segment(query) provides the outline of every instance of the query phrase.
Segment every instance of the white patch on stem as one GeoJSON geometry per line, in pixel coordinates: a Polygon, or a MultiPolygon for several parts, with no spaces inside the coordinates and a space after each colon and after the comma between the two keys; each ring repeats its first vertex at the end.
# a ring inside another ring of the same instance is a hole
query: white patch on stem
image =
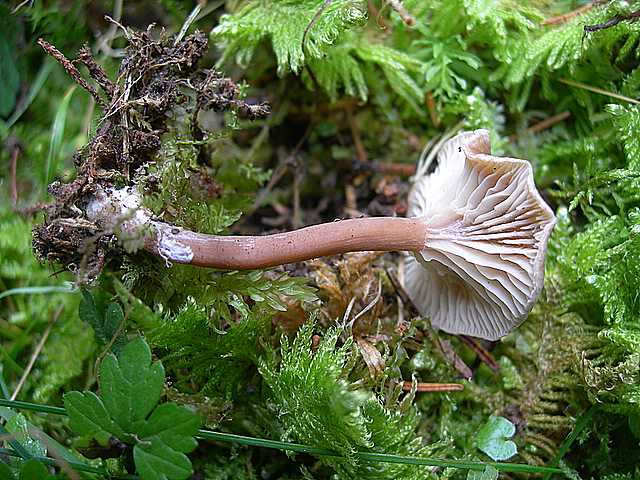
{"type": "Polygon", "coordinates": [[[151,219],[152,214],[147,208],[143,207],[139,192],[133,187],[126,187],[119,189],[104,189],[97,187],[95,196],[91,199],[86,208],[86,214],[89,219],[111,230],[118,226],[120,230],[129,234],[135,234],[137,230],[150,226],[156,230],[156,249],[159,255],[167,262],[168,267],[171,260],[180,263],[190,263],[193,258],[193,253],[191,247],[180,242],[174,231],[176,227],[151,219]]]}

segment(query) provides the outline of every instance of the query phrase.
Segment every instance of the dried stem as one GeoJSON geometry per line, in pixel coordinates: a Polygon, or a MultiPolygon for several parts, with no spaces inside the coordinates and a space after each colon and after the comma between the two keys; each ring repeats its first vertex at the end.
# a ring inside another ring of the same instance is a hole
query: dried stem
{"type": "Polygon", "coordinates": [[[558,81],[567,85],[579,88],[603,95],[618,99],[624,101],[634,104],[640,104],[640,101],[629,97],[612,92],[580,82],[575,81],[563,78],[559,78],[558,81]]]}
{"type": "Polygon", "coordinates": [[[437,105],[432,92],[427,92],[425,96],[425,103],[432,122],[435,127],[439,127],[440,123],[441,123],[439,115],[437,109],[437,105]]]}
{"type": "Polygon", "coordinates": [[[12,205],[15,207],[18,201],[17,174],[17,161],[21,150],[18,145],[14,145],[11,151],[10,176],[10,188],[12,205]]]}
{"type": "Polygon", "coordinates": [[[369,159],[363,144],[361,138],[358,126],[353,115],[352,108],[347,108],[346,111],[354,145],[356,150],[356,154],[359,161],[363,163],[368,163],[369,159]]]}
{"type": "Polygon", "coordinates": [[[610,28],[615,26],[624,21],[634,21],[640,18],[640,10],[631,13],[627,15],[617,15],[608,21],[600,24],[590,25],[586,25],[584,28],[585,33],[591,33],[610,28]]]}
{"type": "Polygon", "coordinates": [[[386,19],[381,15],[381,11],[375,6],[372,0],[368,0],[368,11],[371,18],[375,18],[377,24],[381,29],[386,30],[390,28],[390,26],[386,19]]]}
{"type": "MultiPolygon", "coordinates": [[[[538,133],[547,129],[569,118],[572,114],[568,111],[564,111],[560,113],[549,117],[541,121],[536,123],[525,130],[527,133],[534,134],[538,133]]],[[[519,134],[515,133],[509,136],[510,141],[515,141],[517,138],[519,134]]]]}
{"type": "Polygon", "coordinates": [[[409,13],[400,0],[388,0],[390,5],[398,14],[406,25],[411,26],[415,25],[416,21],[414,17],[409,13]]]}
{"type": "Polygon", "coordinates": [[[77,69],[70,60],[66,58],[63,54],[52,45],[40,37],[37,42],[46,52],[62,65],[75,82],[91,94],[96,101],[103,109],[106,108],[106,103],[99,95],[96,89],[85,80],[77,69]]]}
{"type": "MultiPolygon", "coordinates": [[[[464,385],[456,383],[426,383],[421,382],[417,383],[416,392],[445,392],[460,391],[464,390],[464,385]]],[[[402,386],[403,391],[407,392],[412,390],[412,382],[408,381],[404,381],[402,386]]]]}
{"type": "Polygon", "coordinates": [[[550,25],[558,25],[563,24],[572,19],[589,11],[596,6],[596,4],[601,2],[594,2],[589,4],[588,4],[567,13],[546,19],[541,22],[541,25],[547,26],[550,25]]]}
{"type": "Polygon", "coordinates": [[[490,352],[483,347],[477,340],[471,337],[464,335],[458,335],[458,338],[470,348],[477,355],[480,360],[484,363],[494,372],[500,372],[500,367],[493,357],[490,352]]]}
{"type": "Polygon", "coordinates": [[[78,61],[86,66],[92,78],[94,78],[98,84],[110,98],[113,96],[115,89],[114,83],[110,80],[102,67],[98,65],[91,52],[89,46],[85,44],[78,53],[78,61]]]}

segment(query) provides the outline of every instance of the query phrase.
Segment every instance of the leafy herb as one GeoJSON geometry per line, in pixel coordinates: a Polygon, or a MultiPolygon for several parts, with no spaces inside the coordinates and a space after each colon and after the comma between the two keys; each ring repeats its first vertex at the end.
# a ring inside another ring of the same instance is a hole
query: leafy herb
{"type": "Polygon", "coordinates": [[[515,434],[516,428],[510,421],[502,417],[491,416],[487,422],[478,432],[476,438],[476,442],[479,449],[485,453],[495,461],[507,460],[517,454],[517,448],[514,442],[509,439],[515,434]]]}
{"type": "Polygon", "coordinates": [[[89,392],[70,392],[65,394],[64,403],[70,417],[72,429],[78,434],[92,437],[105,446],[112,436],[133,446],[133,454],[137,470],[144,480],[160,479],[179,480],[187,478],[192,472],[191,462],[185,454],[193,450],[197,444],[194,438],[200,424],[198,416],[182,407],[172,403],[158,405],[164,385],[164,368],[160,362],[152,362],[150,349],[145,341],[139,337],[126,345],[118,357],[110,353],[102,362],[99,379],[100,395],[89,392]]]}

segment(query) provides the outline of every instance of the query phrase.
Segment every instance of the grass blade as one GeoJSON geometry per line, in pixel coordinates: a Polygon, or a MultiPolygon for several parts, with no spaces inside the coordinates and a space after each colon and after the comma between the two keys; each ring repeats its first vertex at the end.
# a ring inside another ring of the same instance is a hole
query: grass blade
{"type": "Polygon", "coordinates": [[[56,171],[61,148],[70,100],[77,86],[72,85],[66,92],[60,103],[54,119],[51,134],[49,149],[47,157],[46,166],[45,188],[51,181],[53,175],[56,171]]]}
{"type": "MultiPolygon", "coordinates": [[[[534,466],[530,465],[492,462],[479,462],[417,457],[411,457],[398,455],[363,452],[355,452],[354,456],[364,461],[374,462],[433,466],[480,471],[484,470],[486,466],[491,466],[496,469],[503,472],[543,474],[564,473],[560,468],[534,466]]],[[[198,438],[230,443],[304,453],[322,456],[341,457],[342,455],[332,450],[294,443],[250,437],[201,429],[197,434],[198,438]]],[[[66,415],[65,408],[55,407],[27,402],[0,399],[0,406],[55,414],[66,415]]]]}
{"type": "MultiPolygon", "coordinates": [[[[562,459],[566,454],[573,443],[584,429],[589,423],[595,412],[595,406],[592,405],[589,409],[584,412],[578,419],[573,429],[562,442],[555,457],[550,464],[552,466],[557,466],[562,459]]],[[[545,476],[543,480],[549,480],[552,475],[552,471],[545,476]]]]}
{"type": "Polygon", "coordinates": [[[44,85],[53,67],[57,63],[51,58],[47,57],[40,68],[38,73],[30,88],[24,101],[19,104],[17,108],[4,125],[7,129],[13,126],[20,118],[28,108],[36,97],[44,85]]]}
{"type": "Polygon", "coordinates": [[[30,459],[33,457],[20,442],[16,440],[16,438],[4,428],[4,426],[0,425],[0,438],[4,441],[8,442],[17,455],[26,460],[30,459]]]}
{"type": "MultiPolygon", "coordinates": [[[[137,480],[139,477],[135,475],[112,476],[104,469],[79,462],[73,462],[65,461],[69,466],[78,471],[99,474],[115,480],[137,480]]],[[[32,456],[31,458],[40,462],[46,465],[55,466],[59,466],[59,461],[53,458],[38,456],[32,456]]],[[[5,448],[0,448],[0,454],[16,457],[22,456],[14,450],[5,448]]]]}
{"type": "Polygon", "coordinates": [[[37,294],[62,293],[74,293],[78,292],[76,291],[71,284],[67,286],[47,286],[21,287],[7,290],[1,293],[0,294],[0,299],[13,295],[24,294],[30,295],[37,294]]]}

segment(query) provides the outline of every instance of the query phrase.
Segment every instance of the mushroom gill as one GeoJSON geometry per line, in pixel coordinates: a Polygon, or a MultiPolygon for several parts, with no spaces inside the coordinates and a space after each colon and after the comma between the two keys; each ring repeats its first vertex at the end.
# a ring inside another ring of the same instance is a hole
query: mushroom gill
{"type": "Polygon", "coordinates": [[[410,195],[408,216],[421,218],[426,223],[428,231],[424,249],[407,258],[405,285],[411,299],[422,313],[430,316],[433,327],[455,334],[466,334],[495,341],[508,333],[526,318],[542,289],[547,241],[555,223],[555,216],[536,190],[531,165],[525,160],[496,157],[490,154],[489,133],[485,130],[460,133],[444,145],[438,156],[438,166],[434,173],[418,179],[410,195]]]}

